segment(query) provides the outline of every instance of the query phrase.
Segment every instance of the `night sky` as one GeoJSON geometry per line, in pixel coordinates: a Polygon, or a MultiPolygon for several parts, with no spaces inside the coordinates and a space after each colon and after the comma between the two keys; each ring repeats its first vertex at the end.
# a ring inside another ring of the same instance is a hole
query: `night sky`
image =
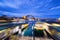
{"type": "Polygon", "coordinates": [[[60,0],[0,0],[0,15],[14,16],[18,17],[26,15],[32,15],[38,18],[60,18],[60,0]]]}

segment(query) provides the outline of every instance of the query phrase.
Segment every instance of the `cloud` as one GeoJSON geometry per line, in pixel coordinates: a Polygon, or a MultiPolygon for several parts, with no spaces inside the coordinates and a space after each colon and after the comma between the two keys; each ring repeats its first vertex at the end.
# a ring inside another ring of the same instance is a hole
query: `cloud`
{"type": "Polygon", "coordinates": [[[4,3],[0,2],[0,6],[5,7],[7,7],[16,8],[14,9],[19,8],[14,4],[10,4],[12,3],[6,2],[4,3]]]}
{"type": "Polygon", "coordinates": [[[4,14],[12,16],[18,16],[31,15],[38,17],[46,17],[46,15],[55,15],[57,14],[57,11],[53,12],[51,12],[54,11],[55,9],[59,9],[60,7],[60,6],[55,6],[57,7],[53,6],[56,4],[51,4],[53,5],[49,4],[52,3],[50,2],[55,3],[51,1],[53,0],[2,0],[0,3],[0,10],[2,14],[4,14]],[[51,10],[52,10],[53,11],[49,11],[51,10]],[[49,8],[50,8],[51,9],[49,9],[49,8]],[[54,14],[54,13],[55,13],[56,14],[54,14]]]}
{"type": "Polygon", "coordinates": [[[0,11],[0,13],[8,16],[14,16],[19,17],[28,15],[32,15],[37,18],[58,18],[60,16],[58,14],[54,14],[50,13],[52,14],[48,14],[40,13],[41,14],[33,13],[15,13],[3,11],[0,11]]]}
{"type": "Polygon", "coordinates": [[[25,12],[31,12],[31,10],[34,10],[36,13],[36,9],[37,10],[41,10],[41,8],[45,8],[42,6],[46,6],[50,1],[51,3],[51,0],[3,0],[3,2],[0,2],[0,6],[4,7],[8,7],[17,9],[19,11],[24,13],[25,12]],[[40,9],[39,9],[39,8],[40,8],[40,9]]]}
{"type": "Polygon", "coordinates": [[[60,6],[58,6],[50,8],[50,10],[60,9],[60,6]]]}
{"type": "Polygon", "coordinates": [[[36,13],[32,12],[28,13],[15,13],[3,11],[0,11],[0,13],[4,15],[13,16],[20,17],[21,16],[32,15],[36,17],[36,16],[40,17],[38,16],[44,16],[46,14],[40,13],[40,15],[36,13]]]}
{"type": "Polygon", "coordinates": [[[27,0],[2,0],[4,1],[0,2],[0,6],[4,6],[2,7],[6,6],[19,9],[19,6],[23,4],[27,4],[26,3],[27,0]]]}

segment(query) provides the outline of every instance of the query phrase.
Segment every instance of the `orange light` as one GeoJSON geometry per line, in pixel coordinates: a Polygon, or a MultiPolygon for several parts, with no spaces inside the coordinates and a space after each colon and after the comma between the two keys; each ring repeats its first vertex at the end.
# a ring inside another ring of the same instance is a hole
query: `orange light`
{"type": "Polygon", "coordinates": [[[26,19],[26,16],[23,16],[24,19],[26,19]]]}

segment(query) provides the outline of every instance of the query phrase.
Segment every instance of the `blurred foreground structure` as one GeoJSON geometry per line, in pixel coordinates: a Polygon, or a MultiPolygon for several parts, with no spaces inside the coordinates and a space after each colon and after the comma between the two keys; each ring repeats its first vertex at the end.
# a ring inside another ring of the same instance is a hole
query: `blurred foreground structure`
{"type": "Polygon", "coordinates": [[[0,39],[3,40],[60,40],[60,35],[59,37],[60,33],[60,28],[59,30],[60,26],[60,22],[58,22],[58,19],[49,19],[45,18],[47,19],[43,18],[45,19],[41,18],[35,18],[35,17],[31,15],[26,15],[28,16],[18,17],[20,18],[14,17],[16,18],[12,17],[14,18],[10,18],[6,16],[2,16],[0,19],[0,39]],[[1,19],[2,18],[4,19],[1,19]],[[8,20],[8,18],[9,18],[9,19],[8,20]]]}

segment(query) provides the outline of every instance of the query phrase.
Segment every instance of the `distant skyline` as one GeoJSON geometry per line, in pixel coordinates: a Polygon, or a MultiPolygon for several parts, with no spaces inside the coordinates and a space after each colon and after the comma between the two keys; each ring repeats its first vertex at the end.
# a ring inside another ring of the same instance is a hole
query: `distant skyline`
{"type": "Polygon", "coordinates": [[[34,17],[41,18],[60,18],[60,0],[0,0],[0,15],[14,16],[18,17],[26,15],[33,15],[34,17]]]}

